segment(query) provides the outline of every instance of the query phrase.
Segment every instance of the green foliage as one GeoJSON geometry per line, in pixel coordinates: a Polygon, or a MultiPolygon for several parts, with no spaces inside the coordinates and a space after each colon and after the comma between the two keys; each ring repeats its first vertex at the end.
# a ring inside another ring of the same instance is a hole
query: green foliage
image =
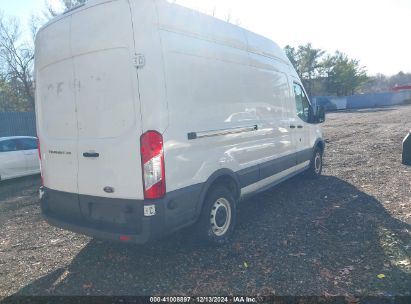
{"type": "Polygon", "coordinates": [[[285,46],[285,51],[288,57],[295,68],[301,79],[306,89],[308,94],[311,95],[313,88],[313,79],[318,78],[319,68],[322,66],[320,61],[325,52],[320,49],[316,49],[311,46],[313,45],[309,43],[305,45],[300,45],[297,49],[293,47],[289,46],[285,46]]]}
{"type": "Polygon", "coordinates": [[[325,74],[325,78],[326,90],[332,95],[342,96],[353,95],[367,80],[367,75],[365,69],[361,67],[358,60],[351,59],[345,54],[338,51],[332,56],[327,56],[324,60],[322,64],[325,74]]]}
{"type": "Polygon", "coordinates": [[[305,45],[301,45],[297,48],[289,46],[285,46],[285,52],[288,57],[295,68],[305,87],[309,95],[350,95],[355,94],[358,90],[367,80],[367,76],[364,67],[361,67],[358,60],[351,59],[345,54],[338,51],[333,55],[327,54],[322,49],[314,49],[310,43],[305,45]]]}
{"type": "Polygon", "coordinates": [[[300,60],[299,55],[296,49],[295,48],[288,45],[284,48],[285,53],[289,59],[291,63],[294,67],[301,79],[301,73],[299,69],[300,65],[299,62],[300,60]]]}
{"type": "Polygon", "coordinates": [[[16,79],[6,80],[0,74],[0,112],[19,112],[34,111],[33,106],[27,98],[24,88],[20,81],[16,79]]]}

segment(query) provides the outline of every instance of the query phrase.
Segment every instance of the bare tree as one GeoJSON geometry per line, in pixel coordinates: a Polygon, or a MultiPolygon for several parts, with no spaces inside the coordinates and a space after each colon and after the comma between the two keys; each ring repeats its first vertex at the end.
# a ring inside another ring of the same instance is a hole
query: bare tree
{"type": "Polygon", "coordinates": [[[232,18],[232,14],[231,11],[228,11],[226,16],[225,17],[225,21],[229,23],[231,23],[232,18]]]}
{"type": "Polygon", "coordinates": [[[215,17],[217,13],[217,9],[218,8],[214,7],[211,13],[211,16],[215,17]]]}
{"type": "Polygon", "coordinates": [[[49,0],[45,0],[46,11],[43,16],[31,16],[28,28],[23,28],[16,18],[6,17],[0,10],[0,109],[9,109],[26,111],[33,110],[35,105],[33,72],[34,54],[34,43],[35,37],[40,26],[50,19],[66,11],[86,2],[88,0],[60,0],[62,10],[58,11],[50,5],[49,0]],[[31,42],[30,39],[24,37],[31,37],[31,42]]]}
{"type": "Polygon", "coordinates": [[[24,96],[33,110],[34,108],[34,95],[32,71],[34,59],[34,51],[33,44],[26,41],[23,38],[21,27],[16,18],[7,18],[1,12],[0,14],[0,72],[5,80],[22,90],[24,96]]]}

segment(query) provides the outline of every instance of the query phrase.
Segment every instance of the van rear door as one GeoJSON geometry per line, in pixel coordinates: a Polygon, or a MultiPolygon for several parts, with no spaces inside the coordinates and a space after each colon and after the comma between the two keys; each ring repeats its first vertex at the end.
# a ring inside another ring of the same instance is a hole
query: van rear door
{"type": "MultiPolygon", "coordinates": [[[[140,150],[139,144],[141,133],[141,122],[139,108],[137,74],[137,70],[134,64],[134,45],[132,21],[128,1],[122,0],[117,0],[98,5],[91,8],[82,10],[72,15],[71,36],[72,53],[74,64],[74,70],[78,88],[76,92],[78,129],[78,186],[79,194],[100,197],[111,197],[129,199],[143,199],[140,150]]],[[[84,213],[84,205],[90,202],[83,202],[80,195],[80,204],[84,213]]]]}
{"type": "Polygon", "coordinates": [[[35,58],[36,72],[36,104],[37,128],[42,156],[42,168],[44,184],[47,188],[70,193],[78,193],[77,176],[78,171],[77,146],[78,134],[76,108],[73,61],[70,51],[70,18],[66,17],[41,29],[36,38],[36,54],[35,58]]]}
{"type": "Polygon", "coordinates": [[[45,185],[51,189],[80,194],[79,201],[84,216],[87,202],[81,197],[111,197],[129,199],[143,199],[143,192],[139,141],[142,132],[141,125],[137,70],[134,64],[134,49],[133,29],[129,4],[126,0],[102,1],[89,1],[86,5],[64,15],[41,31],[38,38],[39,62],[41,66],[37,75],[40,98],[38,114],[42,125],[40,135],[42,154],[48,153],[45,162],[45,185]]]}

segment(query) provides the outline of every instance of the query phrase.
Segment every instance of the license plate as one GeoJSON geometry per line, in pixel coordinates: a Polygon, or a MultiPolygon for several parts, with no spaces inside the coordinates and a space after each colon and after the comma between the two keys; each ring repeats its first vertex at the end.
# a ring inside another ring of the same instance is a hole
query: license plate
{"type": "Polygon", "coordinates": [[[147,217],[151,217],[156,215],[156,209],[155,205],[151,205],[147,206],[144,206],[144,216],[147,217]]]}

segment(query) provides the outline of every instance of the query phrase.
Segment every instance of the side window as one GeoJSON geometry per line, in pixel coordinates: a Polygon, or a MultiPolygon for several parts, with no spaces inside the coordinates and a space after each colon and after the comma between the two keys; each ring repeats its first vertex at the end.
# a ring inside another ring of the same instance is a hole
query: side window
{"type": "Polygon", "coordinates": [[[37,143],[35,139],[27,138],[20,138],[22,139],[17,139],[17,145],[19,150],[33,150],[37,149],[37,143]]]}
{"type": "Polygon", "coordinates": [[[308,98],[304,92],[303,88],[298,84],[294,82],[294,91],[296,103],[297,114],[303,121],[308,122],[309,116],[310,107],[310,103],[308,98]]]}
{"type": "Polygon", "coordinates": [[[0,141],[0,153],[3,152],[8,152],[17,151],[17,146],[15,141],[13,140],[3,140],[5,141],[0,141]]]}

